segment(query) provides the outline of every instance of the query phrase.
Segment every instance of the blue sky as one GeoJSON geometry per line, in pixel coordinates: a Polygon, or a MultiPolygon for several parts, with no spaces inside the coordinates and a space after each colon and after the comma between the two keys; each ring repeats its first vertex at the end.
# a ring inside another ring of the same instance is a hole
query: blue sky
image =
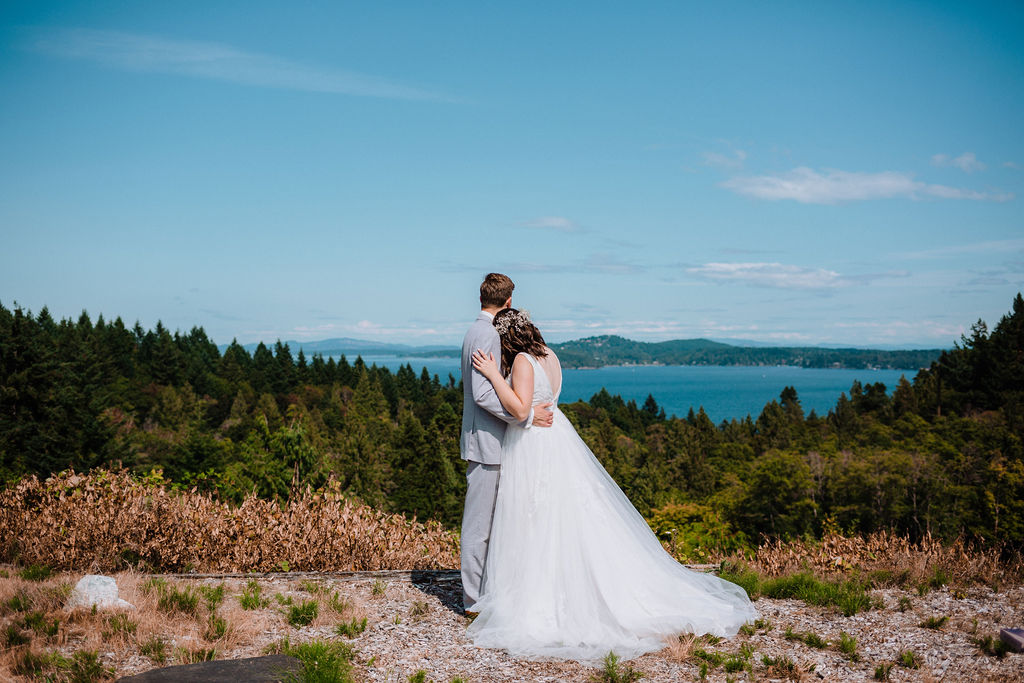
{"type": "Polygon", "coordinates": [[[0,20],[0,302],[75,317],[82,311],[185,330],[201,324],[217,342],[348,336],[419,344],[456,343],[475,313],[479,280],[491,269],[508,273],[517,282],[515,305],[529,309],[551,341],[608,333],[649,340],[704,336],[790,344],[949,346],[978,317],[994,325],[1024,283],[1024,5],[1009,3],[503,3],[231,3],[101,2],[6,2],[0,20]]]}

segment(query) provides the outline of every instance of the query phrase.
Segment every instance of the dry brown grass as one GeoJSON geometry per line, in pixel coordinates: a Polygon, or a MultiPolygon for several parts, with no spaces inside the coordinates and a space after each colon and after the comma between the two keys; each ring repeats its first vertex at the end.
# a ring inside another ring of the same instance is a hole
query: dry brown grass
{"type": "MultiPolygon", "coordinates": [[[[135,605],[135,610],[97,611],[80,608],[69,611],[63,609],[71,587],[81,576],[77,574],[57,574],[40,583],[18,579],[15,568],[8,566],[0,576],[0,634],[12,625],[28,642],[12,646],[0,639],[0,680],[28,680],[19,664],[26,656],[42,663],[36,676],[49,676],[53,681],[69,678],[68,666],[75,652],[98,651],[105,666],[116,670],[119,675],[138,669],[141,655],[147,663],[142,668],[194,662],[213,649],[217,658],[259,655],[270,633],[296,633],[300,630],[287,624],[288,606],[279,605],[273,596],[276,589],[297,603],[304,600],[318,601],[318,615],[311,626],[334,626],[369,616],[356,592],[348,586],[322,582],[292,581],[273,589],[264,581],[263,594],[270,599],[264,607],[246,611],[238,601],[247,582],[235,579],[224,581],[224,600],[215,606],[213,614],[228,625],[222,637],[215,637],[208,627],[211,612],[202,599],[194,612],[168,611],[159,607],[160,591],[149,577],[130,570],[116,574],[120,597],[135,605]],[[48,621],[59,620],[58,631],[53,637],[38,633],[23,625],[26,613],[43,612],[48,621]],[[146,653],[146,644],[164,642],[162,659],[146,653]]],[[[200,586],[216,587],[221,581],[163,581],[164,590],[197,591],[200,586]]]]}
{"type": "Polygon", "coordinates": [[[945,577],[947,583],[964,586],[983,584],[995,587],[1008,583],[1018,583],[1024,580],[1024,563],[1019,555],[1006,556],[997,548],[984,548],[959,540],[946,545],[928,536],[918,543],[883,530],[866,536],[849,537],[834,533],[826,534],[823,539],[814,541],[767,541],[759,547],[753,557],[741,560],[765,575],[778,576],[809,570],[820,575],[853,572],[868,573],[877,584],[902,585],[918,585],[932,581],[938,576],[945,577]]]}
{"type": "Polygon", "coordinates": [[[0,560],[44,565],[57,569],[119,570],[131,565],[162,571],[270,571],[284,568],[309,571],[454,568],[459,566],[457,535],[432,522],[424,524],[348,501],[336,491],[301,491],[284,506],[251,496],[236,508],[197,491],[173,492],[162,485],[142,484],[126,472],[97,471],[84,475],[66,471],[41,483],[34,475],[0,492],[0,560]]]}
{"type": "Polygon", "coordinates": [[[666,652],[668,656],[675,661],[682,663],[688,662],[692,658],[693,652],[698,643],[699,637],[691,633],[686,633],[667,639],[667,647],[666,652]]]}

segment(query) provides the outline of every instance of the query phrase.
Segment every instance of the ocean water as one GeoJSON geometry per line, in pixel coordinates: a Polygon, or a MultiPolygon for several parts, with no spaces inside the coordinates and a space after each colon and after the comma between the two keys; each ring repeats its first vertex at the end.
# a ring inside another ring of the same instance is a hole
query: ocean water
{"type": "MultiPolygon", "coordinates": [[[[713,422],[759,415],[765,404],[778,397],[785,386],[794,386],[806,414],[813,408],[821,416],[831,409],[842,392],[848,393],[855,379],[863,384],[883,382],[891,394],[902,374],[912,381],[917,370],[806,369],[786,366],[614,366],[595,369],[564,369],[560,401],[564,403],[588,399],[603,388],[613,395],[621,395],[626,401],[633,399],[641,406],[650,393],[669,415],[685,416],[691,407],[696,411],[702,406],[713,422]]],[[[363,356],[365,362],[394,370],[409,362],[419,375],[423,367],[446,383],[450,373],[458,383],[461,375],[459,358],[400,358],[392,356],[363,356]]]]}

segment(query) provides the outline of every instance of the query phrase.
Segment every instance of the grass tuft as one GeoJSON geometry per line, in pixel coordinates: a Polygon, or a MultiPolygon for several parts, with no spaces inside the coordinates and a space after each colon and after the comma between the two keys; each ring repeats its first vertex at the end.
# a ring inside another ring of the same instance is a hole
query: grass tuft
{"type": "Polygon", "coordinates": [[[53,637],[57,635],[59,628],[59,619],[48,620],[43,612],[39,611],[34,611],[26,614],[23,618],[23,622],[26,628],[29,628],[39,635],[46,637],[53,637]]]}
{"type": "Polygon", "coordinates": [[[31,638],[23,633],[15,624],[9,623],[3,633],[3,644],[5,648],[12,648],[27,644],[31,641],[31,638]]]}
{"type": "Polygon", "coordinates": [[[763,654],[762,663],[767,667],[769,676],[782,678],[790,680],[800,680],[801,676],[800,669],[792,659],[787,656],[783,655],[774,658],[763,654]]]}
{"type": "Polygon", "coordinates": [[[920,627],[936,630],[941,630],[944,625],[949,621],[949,616],[943,616],[939,617],[933,616],[927,618],[920,623],[920,627]]]}
{"type": "Polygon", "coordinates": [[[1010,650],[1008,645],[997,636],[988,635],[972,639],[972,641],[984,654],[1002,659],[1010,650]]]}
{"type": "Polygon", "coordinates": [[[922,661],[922,657],[911,650],[901,650],[897,657],[897,663],[905,668],[916,669],[920,668],[922,661]]]}
{"type": "Polygon", "coordinates": [[[254,579],[250,579],[242,591],[239,601],[243,609],[248,610],[254,610],[264,608],[270,603],[262,597],[262,589],[259,583],[254,579]]]}
{"type": "Polygon", "coordinates": [[[45,565],[34,564],[24,568],[18,573],[21,578],[28,581],[40,582],[49,579],[52,574],[52,570],[45,565]]]}
{"type": "Polygon", "coordinates": [[[159,597],[158,598],[157,609],[164,612],[171,613],[177,612],[192,615],[197,614],[200,598],[200,594],[190,586],[182,586],[172,585],[165,583],[154,584],[159,597]]]}
{"type": "Polygon", "coordinates": [[[874,673],[874,680],[885,681],[890,680],[891,671],[895,665],[890,662],[884,662],[876,666],[874,673]]]}
{"type": "Polygon", "coordinates": [[[91,683],[97,681],[104,681],[113,678],[114,670],[103,666],[99,659],[97,651],[93,650],[82,650],[74,653],[71,661],[68,680],[72,683],[91,683]]]}
{"type": "Polygon", "coordinates": [[[307,626],[318,616],[319,610],[319,603],[315,600],[308,600],[296,605],[291,605],[288,610],[286,620],[291,626],[296,627],[307,626]]]}
{"type": "Polygon", "coordinates": [[[791,628],[787,627],[784,636],[787,640],[794,640],[802,642],[811,647],[818,649],[823,649],[828,646],[828,642],[813,632],[808,631],[799,633],[794,632],[791,628]]]}
{"type": "Polygon", "coordinates": [[[166,642],[160,637],[154,636],[139,645],[139,653],[158,664],[164,664],[167,660],[167,649],[166,642]]]}
{"type": "Polygon", "coordinates": [[[636,669],[630,664],[622,665],[619,657],[610,651],[603,659],[603,665],[601,669],[588,680],[594,683],[634,683],[645,677],[644,673],[636,669]]]}
{"type": "Polygon", "coordinates": [[[222,583],[214,587],[208,586],[199,586],[199,592],[203,599],[205,605],[210,612],[216,611],[217,607],[223,602],[225,590],[224,584],[222,583]]]}
{"type": "Polygon", "coordinates": [[[365,631],[367,624],[367,620],[365,617],[360,620],[353,619],[347,623],[341,623],[337,625],[335,630],[338,635],[350,638],[354,638],[365,631]]]}
{"type": "Polygon", "coordinates": [[[844,631],[840,631],[840,640],[836,644],[838,650],[844,654],[850,661],[855,662],[860,661],[860,656],[857,651],[857,640],[844,631]]]}
{"type": "Polygon", "coordinates": [[[213,613],[211,613],[208,618],[206,626],[203,634],[203,638],[208,641],[217,641],[225,637],[228,631],[228,625],[225,619],[220,617],[213,613]]]}
{"type": "Polygon", "coordinates": [[[276,652],[268,652],[272,654],[279,653],[289,655],[298,659],[301,665],[299,672],[291,672],[284,676],[285,683],[354,683],[351,663],[353,652],[349,645],[339,642],[316,640],[292,646],[286,637],[276,645],[276,652]]]}
{"type": "Polygon", "coordinates": [[[723,563],[720,573],[721,578],[736,583],[745,589],[750,597],[755,600],[762,596],[778,599],[798,599],[813,605],[837,607],[847,617],[879,606],[878,601],[871,598],[866,591],[871,587],[869,582],[852,578],[820,579],[805,571],[774,578],[764,578],[755,571],[745,566],[735,564],[723,563]]]}
{"type": "Polygon", "coordinates": [[[126,614],[119,613],[108,616],[105,620],[105,628],[102,629],[101,636],[104,641],[108,641],[119,636],[126,636],[135,634],[137,630],[138,624],[126,614]]]}

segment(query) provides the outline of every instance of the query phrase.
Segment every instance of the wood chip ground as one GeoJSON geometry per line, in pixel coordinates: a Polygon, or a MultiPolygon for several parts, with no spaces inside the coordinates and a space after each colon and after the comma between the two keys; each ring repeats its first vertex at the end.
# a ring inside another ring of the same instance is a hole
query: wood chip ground
{"type": "MultiPolygon", "coordinates": [[[[877,665],[895,661],[901,651],[911,650],[923,660],[919,670],[893,665],[889,681],[1024,681],[1024,655],[1011,653],[1002,660],[983,654],[971,640],[980,635],[996,635],[1001,627],[1024,625],[1024,585],[995,591],[978,587],[961,594],[943,587],[924,596],[896,589],[872,591],[886,607],[846,617],[830,608],[813,607],[796,600],[759,599],[755,605],[772,627],[702,647],[723,652],[737,652],[748,642],[754,649],[752,672],[728,674],[732,680],[783,680],[762,664],[762,656],[791,658],[799,667],[802,680],[851,681],[872,680],[877,665]],[[783,637],[788,627],[796,632],[813,632],[834,644],[842,630],[856,639],[860,662],[852,662],[832,645],[820,650],[783,637]],[[939,630],[920,626],[927,617],[949,616],[948,622],[939,630]],[[900,598],[910,598],[911,606],[903,612],[898,609],[900,598]]],[[[361,580],[358,576],[320,579],[330,591],[338,591],[367,616],[367,631],[349,640],[355,648],[359,680],[401,683],[422,669],[432,681],[446,683],[458,677],[468,682],[515,681],[589,681],[599,670],[576,662],[520,660],[499,651],[475,648],[464,636],[468,620],[458,612],[461,603],[459,582],[450,579],[417,583],[407,573],[390,576],[379,574],[361,580]]],[[[339,639],[331,624],[295,628],[278,619],[268,620],[266,628],[232,650],[218,653],[218,657],[237,658],[261,655],[266,647],[287,636],[294,643],[316,638],[339,639]]],[[[676,660],[668,649],[632,660],[631,664],[643,673],[645,682],[698,681],[699,659],[676,660]]],[[[309,597],[295,577],[279,576],[260,579],[265,595],[293,595],[296,600],[309,597]]],[[[153,663],[138,655],[117,661],[106,658],[122,677],[154,667],[153,663]]],[[[226,578],[229,600],[236,600],[245,581],[226,578]]],[[[709,672],[707,681],[724,681],[728,678],[721,666],[709,672]]],[[[219,579],[200,579],[213,586],[219,579]]]]}

